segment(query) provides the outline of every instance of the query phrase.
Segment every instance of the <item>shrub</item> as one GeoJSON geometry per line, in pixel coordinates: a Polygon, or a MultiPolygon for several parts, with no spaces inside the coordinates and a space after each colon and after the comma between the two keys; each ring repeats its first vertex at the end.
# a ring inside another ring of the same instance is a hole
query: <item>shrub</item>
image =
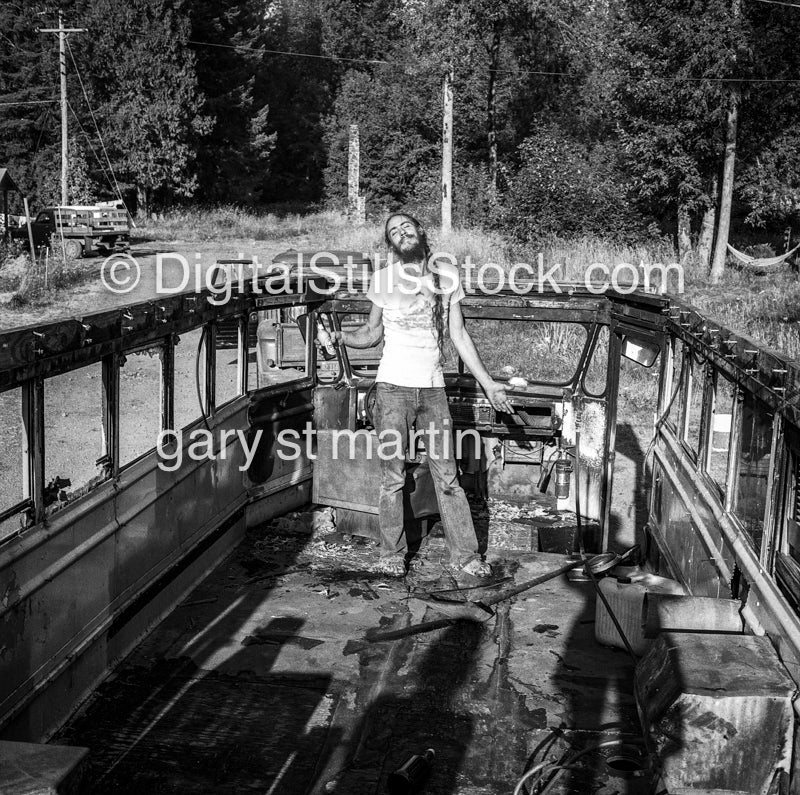
{"type": "Polygon", "coordinates": [[[567,136],[554,125],[547,125],[522,143],[517,152],[519,169],[509,177],[509,187],[503,199],[503,227],[520,241],[531,241],[549,235],[599,235],[607,239],[630,240],[640,237],[645,230],[642,218],[629,195],[629,188],[617,167],[615,155],[611,147],[599,146],[590,150],[583,144],[567,136]]]}

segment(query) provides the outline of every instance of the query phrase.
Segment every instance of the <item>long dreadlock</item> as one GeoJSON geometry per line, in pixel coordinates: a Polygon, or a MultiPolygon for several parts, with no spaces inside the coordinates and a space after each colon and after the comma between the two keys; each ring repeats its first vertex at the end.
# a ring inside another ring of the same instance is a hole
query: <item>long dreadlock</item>
{"type": "Polygon", "coordinates": [[[390,250],[398,251],[389,236],[388,226],[391,219],[400,216],[408,219],[414,224],[421,243],[423,256],[422,269],[423,274],[427,271],[431,271],[434,287],[434,304],[432,310],[432,317],[439,350],[439,362],[443,365],[447,359],[446,344],[447,333],[445,328],[444,307],[438,269],[430,269],[429,265],[431,257],[431,253],[426,233],[420,222],[413,216],[405,212],[395,212],[388,216],[384,231],[384,239],[390,250]]]}

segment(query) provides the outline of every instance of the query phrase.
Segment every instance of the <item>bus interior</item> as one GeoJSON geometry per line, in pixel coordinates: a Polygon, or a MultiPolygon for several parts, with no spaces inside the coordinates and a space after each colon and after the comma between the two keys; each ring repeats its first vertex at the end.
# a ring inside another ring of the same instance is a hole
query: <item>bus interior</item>
{"type": "Polygon", "coordinates": [[[343,290],[297,273],[278,290],[235,285],[226,303],[194,291],[0,333],[0,396],[5,454],[0,476],[0,791],[106,793],[462,793],[786,793],[800,791],[793,702],[800,676],[800,366],[668,295],[565,284],[524,293],[471,287],[461,305],[466,324],[494,377],[506,383],[515,413],[497,413],[453,351],[445,369],[461,477],[494,582],[473,592],[448,581],[442,528],[424,449],[409,457],[405,492],[408,541],[438,574],[435,579],[388,578],[375,571],[380,470],[373,419],[378,349],[336,348],[331,355],[314,343],[321,330],[355,328],[370,309],[362,285],[343,290]]]}

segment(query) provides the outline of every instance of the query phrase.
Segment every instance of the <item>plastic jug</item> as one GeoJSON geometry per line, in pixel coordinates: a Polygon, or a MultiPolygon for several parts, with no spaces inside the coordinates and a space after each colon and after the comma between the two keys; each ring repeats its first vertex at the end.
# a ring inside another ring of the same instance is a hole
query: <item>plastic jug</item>
{"type": "MultiPolygon", "coordinates": [[[[644,602],[647,591],[646,586],[627,577],[617,579],[616,577],[608,576],[598,581],[598,587],[607,600],[635,654],[639,655],[643,654],[650,642],[644,636],[644,602]]],[[[625,649],[624,643],[599,595],[596,600],[595,625],[595,637],[600,643],[625,649]]]]}
{"type": "MultiPolygon", "coordinates": [[[[607,599],[635,654],[642,655],[650,644],[650,638],[645,636],[647,605],[646,597],[648,593],[679,596],[685,594],[684,588],[676,581],[647,572],[638,567],[616,567],[611,575],[600,580],[597,585],[607,599]]],[[[625,649],[625,645],[616,628],[600,596],[596,599],[595,627],[595,637],[601,643],[625,649]]]]}

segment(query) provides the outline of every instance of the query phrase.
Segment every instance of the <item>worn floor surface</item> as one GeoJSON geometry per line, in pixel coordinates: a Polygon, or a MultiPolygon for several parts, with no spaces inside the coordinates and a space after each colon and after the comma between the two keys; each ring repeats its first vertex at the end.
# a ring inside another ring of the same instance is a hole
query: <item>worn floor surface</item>
{"type": "MultiPolygon", "coordinates": [[[[387,579],[369,570],[376,554],[372,542],[336,533],[314,513],[284,516],[253,533],[117,670],[53,741],[91,748],[83,791],[90,793],[335,793],[339,795],[375,795],[386,792],[386,777],[411,755],[432,747],[437,757],[422,792],[432,795],[497,795],[511,793],[527,763],[562,761],[575,749],[617,736],[640,736],[631,690],[632,664],[624,651],[599,647],[593,635],[594,601],[591,583],[573,582],[562,576],[499,605],[495,615],[482,624],[462,622],[431,632],[373,645],[360,642],[369,628],[396,629],[442,616],[417,598],[427,584],[387,579]]],[[[582,758],[578,769],[563,771],[550,793],[646,793],[645,779],[611,776],[597,751],[582,758]]],[[[508,545],[488,547],[498,575],[521,582],[563,564],[564,556],[509,549],[508,545]]],[[[525,513],[511,506],[494,514],[525,529],[525,513]]],[[[434,538],[425,554],[435,565],[441,556],[442,544],[434,538]]],[[[496,538],[514,538],[507,526],[496,538]]]]}

